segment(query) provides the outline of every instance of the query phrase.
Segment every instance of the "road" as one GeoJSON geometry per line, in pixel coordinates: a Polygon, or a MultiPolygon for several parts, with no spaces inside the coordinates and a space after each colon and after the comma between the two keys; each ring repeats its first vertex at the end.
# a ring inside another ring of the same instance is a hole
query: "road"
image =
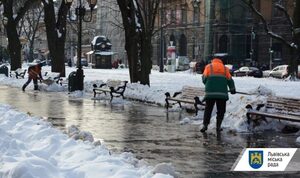
{"type": "MultiPolygon", "coordinates": [[[[178,173],[179,177],[187,178],[210,177],[230,177],[234,176],[243,177],[248,177],[249,173],[230,172],[231,167],[244,147],[296,147],[295,142],[296,136],[292,134],[266,133],[234,133],[226,131],[220,135],[216,135],[214,130],[202,135],[199,131],[199,126],[189,124],[180,126],[179,121],[189,113],[181,112],[170,112],[168,119],[164,108],[138,103],[120,99],[115,100],[111,103],[108,101],[94,101],[88,98],[82,99],[71,98],[65,93],[37,92],[29,91],[23,92],[18,88],[10,88],[6,86],[0,86],[0,103],[9,104],[14,106],[21,111],[36,116],[44,117],[56,127],[63,130],[72,125],[76,125],[82,130],[91,132],[96,139],[104,140],[104,144],[113,152],[118,153],[126,151],[134,153],[137,158],[145,160],[153,165],[163,162],[170,162],[175,168],[178,173]]],[[[259,175],[280,175],[280,173],[256,173],[259,175]]]]}

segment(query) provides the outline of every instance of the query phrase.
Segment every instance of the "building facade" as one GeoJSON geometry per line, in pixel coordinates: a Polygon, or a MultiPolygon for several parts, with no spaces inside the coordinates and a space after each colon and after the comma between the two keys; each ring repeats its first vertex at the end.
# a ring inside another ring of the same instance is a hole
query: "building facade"
{"type": "MultiPolygon", "coordinates": [[[[162,39],[160,34],[156,35],[153,40],[154,51],[153,54],[153,63],[158,65],[162,58],[161,53],[163,50],[163,58],[166,58],[166,50],[171,40],[176,47],[176,52],[177,56],[187,56],[192,61],[202,61],[209,62],[213,54],[218,53],[222,53],[227,56],[227,63],[234,64],[237,66],[248,65],[262,66],[263,65],[270,67],[285,63],[286,65],[291,57],[289,53],[288,48],[278,41],[270,38],[266,33],[260,20],[242,1],[230,0],[170,0],[163,1],[161,13],[158,16],[156,25],[157,29],[163,28],[162,39]]],[[[255,1],[255,6],[262,14],[265,18],[272,31],[282,36],[289,41],[291,38],[291,34],[288,20],[282,12],[274,7],[275,3],[279,3],[288,10],[289,15],[292,16],[294,5],[293,0],[277,1],[279,0],[259,0],[255,1]]]]}

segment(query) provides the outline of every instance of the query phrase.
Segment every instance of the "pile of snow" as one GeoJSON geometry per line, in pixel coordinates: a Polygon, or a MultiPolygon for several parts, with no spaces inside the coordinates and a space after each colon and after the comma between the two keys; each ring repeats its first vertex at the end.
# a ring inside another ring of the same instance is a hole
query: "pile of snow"
{"type": "Polygon", "coordinates": [[[87,132],[80,131],[75,127],[70,127],[67,133],[81,139],[76,141],[52,127],[49,123],[45,122],[39,118],[29,116],[23,113],[15,111],[12,107],[5,105],[0,105],[0,156],[0,177],[12,178],[19,177],[33,178],[38,177],[48,178],[52,177],[59,178],[78,178],[93,177],[97,178],[102,177],[119,177],[138,178],[142,177],[149,178],[172,178],[175,172],[171,165],[165,166],[160,166],[154,168],[149,166],[144,162],[136,159],[131,153],[125,153],[112,155],[104,145],[98,144],[92,144],[93,140],[92,135],[87,132]]]}
{"type": "MultiPolygon", "coordinates": [[[[66,135],[53,128],[50,124],[41,120],[16,111],[9,106],[0,105],[0,177],[24,177],[28,178],[39,177],[53,177],[57,178],[64,177],[80,178],[85,177],[126,177],[130,178],[139,177],[165,178],[176,177],[175,169],[169,164],[163,163],[153,167],[148,166],[143,160],[138,160],[130,153],[124,153],[117,155],[111,155],[110,151],[99,141],[94,141],[93,136],[89,132],[81,131],[75,126],[69,127],[66,135]]],[[[268,96],[295,97],[300,97],[300,81],[293,82],[270,78],[264,78],[260,79],[249,77],[236,77],[234,79],[237,91],[252,94],[250,95],[244,95],[240,94],[230,95],[227,104],[227,109],[223,123],[223,127],[240,132],[249,131],[246,115],[247,110],[246,107],[249,104],[254,107],[258,104],[265,103],[268,96]]],[[[161,73],[157,71],[152,71],[150,78],[150,87],[136,83],[129,83],[124,95],[128,98],[136,100],[158,104],[162,106],[165,104],[165,92],[173,93],[181,90],[184,85],[199,87],[204,87],[202,82],[201,75],[187,72],[165,73],[161,73]]],[[[42,92],[64,92],[70,96],[76,98],[80,97],[89,98],[93,98],[93,84],[99,85],[112,79],[114,80],[129,81],[129,74],[128,69],[107,70],[84,68],[84,91],[67,92],[67,77],[65,78],[62,86],[55,83],[51,85],[39,84],[42,92]]],[[[27,76],[23,79],[18,79],[7,77],[0,75],[0,84],[21,88],[23,84],[27,81],[27,76]]],[[[274,120],[270,120],[267,124],[263,122],[260,126],[255,128],[255,130],[263,130],[270,129],[281,130],[285,123],[274,120]]],[[[196,117],[186,117],[178,123],[180,124],[202,124],[203,113],[201,110],[196,117]]],[[[214,110],[212,116],[210,128],[215,128],[216,116],[216,111],[214,110]]],[[[66,76],[77,69],[66,67],[66,76]]],[[[43,67],[43,72],[51,72],[51,67],[43,67]]],[[[25,89],[30,90],[34,89],[32,83],[25,89]]],[[[179,111],[178,108],[173,108],[168,111],[173,112],[179,111]]],[[[23,69],[27,69],[28,65],[24,64],[23,69]]],[[[300,143],[300,136],[295,142],[300,143]]]]}
{"type": "MultiPolygon", "coordinates": [[[[223,124],[227,128],[240,132],[248,131],[248,126],[246,116],[247,109],[245,107],[250,103],[254,108],[258,104],[265,103],[268,96],[288,97],[292,98],[300,96],[300,81],[284,81],[280,79],[270,78],[237,77],[236,77],[234,77],[237,92],[243,92],[251,95],[246,95],[240,94],[230,95],[227,104],[227,109],[223,124]]],[[[204,87],[202,80],[202,75],[198,74],[192,74],[187,72],[165,73],[161,73],[152,69],[150,77],[150,86],[144,85],[137,83],[128,83],[124,95],[127,98],[140,101],[157,104],[161,106],[165,106],[165,93],[168,92],[172,94],[181,90],[185,86],[204,87]]],[[[69,94],[67,90],[67,76],[64,80],[65,85],[61,86],[55,83],[49,86],[40,83],[41,90],[46,91],[51,91],[55,92],[62,91],[68,93],[70,97],[78,97],[93,98],[93,85],[97,84],[98,86],[111,80],[129,81],[129,74],[128,69],[98,69],[84,68],[84,92],[76,91],[69,94]]],[[[0,84],[8,85],[16,87],[21,87],[26,81],[26,79],[16,79],[4,77],[0,77],[0,84]]],[[[203,113],[201,110],[197,117],[189,117],[179,123],[181,124],[202,124],[203,113]]],[[[282,123],[276,122],[273,124],[271,123],[259,129],[281,128],[282,123]]],[[[77,69],[74,68],[66,67],[66,76],[77,69]]],[[[215,110],[212,115],[212,123],[209,127],[215,127],[215,110]]],[[[43,67],[43,72],[50,72],[51,68],[48,66],[43,67]]],[[[177,108],[173,108],[168,111],[174,112],[179,110],[177,108]]],[[[33,86],[32,84],[27,87],[29,91],[33,86]]],[[[24,64],[23,68],[28,67],[24,64]]]]}

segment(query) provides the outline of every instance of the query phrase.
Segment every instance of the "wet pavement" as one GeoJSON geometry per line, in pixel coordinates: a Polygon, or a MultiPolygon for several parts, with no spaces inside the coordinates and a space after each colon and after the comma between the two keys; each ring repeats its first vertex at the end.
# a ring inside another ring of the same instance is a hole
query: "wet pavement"
{"type": "MultiPolygon", "coordinates": [[[[193,125],[180,125],[179,122],[188,113],[182,112],[170,112],[167,118],[166,113],[164,108],[118,99],[111,103],[107,100],[101,101],[94,101],[90,99],[76,99],[68,97],[67,93],[34,92],[30,90],[23,92],[18,88],[11,88],[4,86],[0,86],[0,103],[9,104],[15,106],[18,110],[29,114],[46,118],[56,127],[63,130],[70,125],[76,125],[82,130],[88,131],[92,133],[96,140],[103,139],[105,144],[113,152],[122,152],[127,151],[132,152],[140,159],[144,159],[149,163],[154,165],[163,162],[169,162],[173,164],[180,177],[187,178],[210,177],[270,177],[282,177],[283,173],[253,173],[231,172],[230,170],[243,148],[250,147],[298,147],[295,142],[297,136],[293,134],[283,134],[270,132],[266,133],[232,133],[225,130],[221,135],[216,135],[214,130],[204,134],[199,133],[199,126],[193,125]]],[[[296,177],[300,174],[296,173],[289,173],[288,177],[296,177]]]]}

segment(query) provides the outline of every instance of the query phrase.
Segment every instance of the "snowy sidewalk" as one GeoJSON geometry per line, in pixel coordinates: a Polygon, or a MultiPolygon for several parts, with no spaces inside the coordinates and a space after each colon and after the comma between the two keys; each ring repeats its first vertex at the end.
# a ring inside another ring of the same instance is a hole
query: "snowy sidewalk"
{"type": "Polygon", "coordinates": [[[149,166],[145,163],[136,159],[131,153],[125,153],[118,155],[111,155],[109,151],[102,145],[96,146],[90,142],[76,141],[52,127],[51,125],[41,120],[16,111],[9,106],[0,105],[0,163],[0,178],[16,178],[20,177],[33,178],[96,178],[103,177],[107,178],[111,177],[124,178],[169,178],[173,176],[159,173],[159,172],[167,172],[174,173],[171,167],[165,164],[161,164],[154,168],[149,166]]]}

